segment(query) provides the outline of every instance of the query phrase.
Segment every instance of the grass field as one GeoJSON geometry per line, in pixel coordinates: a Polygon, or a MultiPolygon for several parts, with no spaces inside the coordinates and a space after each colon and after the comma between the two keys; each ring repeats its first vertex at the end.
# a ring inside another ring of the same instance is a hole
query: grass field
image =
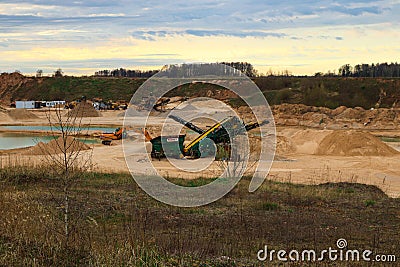
{"type": "MultiPolygon", "coordinates": [[[[208,206],[196,208],[177,208],[160,203],[145,194],[135,183],[129,174],[85,173],[73,188],[71,203],[71,216],[75,227],[68,246],[63,245],[61,204],[62,191],[57,181],[48,175],[45,168],[31,168],[16,167],[0,169],[0,266],[74,266],[78,265],[105,266],[258,266],[264,264],[257,261],[257,252],[266,245],[271,249],[310,249],[321,250],[336,246],[338,238],[346,238],[351,249],[368,249],[381,254],[394,254],[400,252],[400,200],[388,198],[382,191],[372,186],[344,183],[316,185],[297,185],[266,181],[259,190],[252,194],[247,192],[249,179],[244,178],[235,189],[222,199],[208,206]]],[[[201,179],[189,182],[177,178],[170,181],[185,186],[197,186],[206,183],[201,179]]],[[[337,262],[335,266],[364,266],[365,262],[337,262]]],[[[311,266],[321,266],[321,263],[307,263],[311,266]]],[[[325,265],[330,266],[331,262],[325,261],[325,265]]]]}

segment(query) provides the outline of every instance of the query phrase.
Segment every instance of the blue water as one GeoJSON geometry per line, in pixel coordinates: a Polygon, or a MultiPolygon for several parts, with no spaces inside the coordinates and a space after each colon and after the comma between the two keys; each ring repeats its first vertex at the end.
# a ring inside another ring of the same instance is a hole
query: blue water
{"type": "MultiPolygon", "coordinates": [[[[50,135],[42,136],[33,135],[21,133],[7,133],[3,132],[2,134],[0,131],[0,150],[5,150],[9,149],[22,148],[26,147],[33,146],[40,142],[44,142],[46,143],[54,139],[54,136],[50,135]]],[[[87,144],[101,143],[99,139],[89,138],[88,138],[79,138],[77,139],[87,144]]]]}
{"type": "MultiPolygon", "coordinates": [[[[16,131],[52,131],[51,127],[49,126],[18,126],[12,125],[14,126],[0,126],[3,128],[16,131]]],[[[115,127],[96,127],[88,126],[86,127],[82,126],[81,128],[81,132],[85,133],[84,132],[89,130],[92,131],[110,132],[114,132],[115,131],[115,127]]],[[[53,130],[57,131],[57,128],[53,127],[53,130]]]]}

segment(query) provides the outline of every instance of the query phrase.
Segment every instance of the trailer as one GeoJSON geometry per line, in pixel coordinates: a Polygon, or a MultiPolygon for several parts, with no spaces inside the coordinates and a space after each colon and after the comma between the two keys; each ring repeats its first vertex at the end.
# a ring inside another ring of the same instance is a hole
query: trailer
{"type": "Polygon", "coordinates": [[[15,101],[15,107],[18,109],[31,109],[40,108],[41,106],[41,102],[37,101],[15,101]]]}

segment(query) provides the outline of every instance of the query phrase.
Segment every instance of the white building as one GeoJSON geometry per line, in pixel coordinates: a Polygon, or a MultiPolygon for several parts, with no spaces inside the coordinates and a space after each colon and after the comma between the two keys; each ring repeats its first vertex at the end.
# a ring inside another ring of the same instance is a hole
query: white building
{"type": "Polygon", "coordinates": [[[41,102],[31,101],[15,101],[16,108],[19,109],[33,109],[37,107],[41,107],[40,106],[40,103],[41,102]],[[36,104],[37,102],[38,104],[36,104]],[[39,105],[39,106],[36,106],[38,105],[39,105]]]}
{"type": "Polygon", "coordinates": [[[60,105],[65,106],[66,102],[67,101],[46,101],[46,107],[54,107],[60,105]]]}
{"type": "Polygon", "coordinates": [[[16,108],[19,109],[32,109],[44,107],[51,108],[58,106],[58,105],[65,106],[66,102],[67,101],[15,101],[16,108]]]}

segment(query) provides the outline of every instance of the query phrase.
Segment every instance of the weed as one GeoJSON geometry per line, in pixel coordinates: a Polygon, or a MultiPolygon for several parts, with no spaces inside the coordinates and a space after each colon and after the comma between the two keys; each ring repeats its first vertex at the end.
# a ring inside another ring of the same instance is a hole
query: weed
{"type": "Polygon", "coordinates": [[[262,209],[264,210],[271,211],[275,211],[279,209],[280,208],[279,204],[275,203],[267,202],[262,204],[262,209]]]}
{"type": "Polygon", "coordinates": [[[374,206],[376,203],[376,201],[372,200],[366,200],[365,203],[366,208],[367,207],[374,206]]]}

